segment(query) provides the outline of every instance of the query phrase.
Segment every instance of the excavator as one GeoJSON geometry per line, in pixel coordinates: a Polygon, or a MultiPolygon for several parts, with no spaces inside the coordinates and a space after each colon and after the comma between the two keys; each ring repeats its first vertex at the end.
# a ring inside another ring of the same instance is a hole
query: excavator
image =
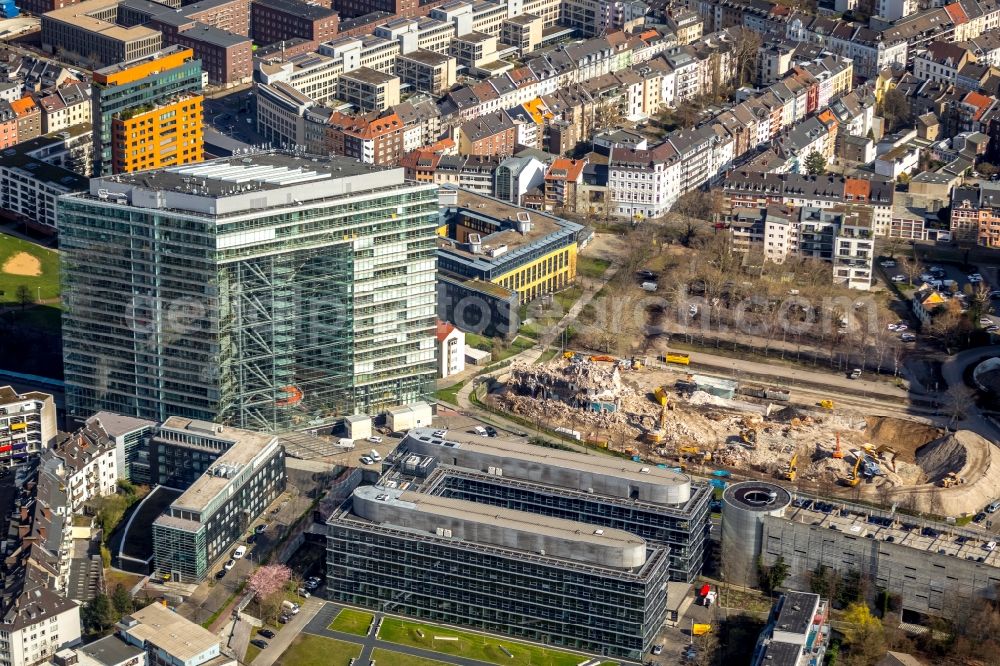
{"type": "Polygon", "coordinates": [[[674,408],[665,391],[661,387],[656,389],[655,394],[657,400],[661,405],[661,412],[659,418],[659,425],[657,430],[646,433],[646,439],[649,443],[658,444],[663,441],[666,434],[666,425],[667,411],[674,408]]]}
{"type": "Polygon", "coordinates": [[[797,476],[797,468],[798,452],[795,452],[791,457],[781,473],[781,478],[790,481],[795,481],[797,476]]]}
{"type": "Polygon", "coordinates": [[[687,456],[691,457],[700,458],[702,462],[712,462],[712,454],[708,451],[702,451],[699,447],[687,445],[678,447],[677,452],[683,456],[687,456]]]}
{"type": "Polygon", "coordinates": [[[854,466],[848,477],[844,479],[845,486],[854,487],[858,485],[861,478],[860,469],[864,459],[864,453],[858,452],[854,466]]]}

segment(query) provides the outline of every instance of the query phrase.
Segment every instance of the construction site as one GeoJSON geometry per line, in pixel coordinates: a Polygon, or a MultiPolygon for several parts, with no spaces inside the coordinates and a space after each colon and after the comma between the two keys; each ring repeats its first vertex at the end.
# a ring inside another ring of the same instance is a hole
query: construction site
{"type": "Polygon", "coordinates": [[[886,506],[896,505],[914,511],[957,517],[974,514],[995,499],[1000,482],[1000,461],[987,441],[971,431],[946,432],[924,419],[863,409],[829,400],[798,399],[787,390],[687,372],[684,367],[649,367],[644,361],[568,353],[545,364],[514,363],[495,379],[483,399],[492,406],[586,444],[698,475],[724,470],[736,477],[770,478],[825,495],[840,495],[886,506]]]}

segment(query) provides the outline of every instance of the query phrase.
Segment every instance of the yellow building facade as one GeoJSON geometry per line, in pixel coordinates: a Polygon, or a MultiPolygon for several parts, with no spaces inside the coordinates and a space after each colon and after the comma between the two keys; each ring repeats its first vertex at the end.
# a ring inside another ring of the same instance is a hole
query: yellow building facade
{"type": "Polygon", "coordinates": [[[115,173],[125,173],[180,165],[203,161],[204,141],[202,125],[203,113],[203,96],[199,94],[185,94],[172,101],[147,110],[141,109],[112,121],[112,151],[115,173]]]}

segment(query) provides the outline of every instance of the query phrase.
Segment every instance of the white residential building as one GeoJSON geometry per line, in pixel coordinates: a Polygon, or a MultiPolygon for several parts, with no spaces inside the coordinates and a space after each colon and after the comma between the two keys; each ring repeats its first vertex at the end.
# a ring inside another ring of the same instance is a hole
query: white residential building
{"type": "Polygon", "coordinates": [[[44,583],[25,573],[24,588],[0,622],[0,662],[7,666],[31,666],[46,661],[63,648],[76,645],[80,642],[81,630],[79,607],[74,601],[60,596],[47,588],[44,583]]]}
{"type": "Polygon", "coordinates": [[[626,148],[612,148],[608,168],[608,207],[611,215],[636,221],[660,216],[667,212],[681,193],[681,159],[671,143],[665,142],[650,150],[637,150],[626,148]]]}
{"type": "Polygon", "coordinates": [[[439,321],[437,325],[436,337],[438,346],[439,366],[439,378],[445,378],[463,372],[465,368],[465,333],[452,324],[439,321]]]}

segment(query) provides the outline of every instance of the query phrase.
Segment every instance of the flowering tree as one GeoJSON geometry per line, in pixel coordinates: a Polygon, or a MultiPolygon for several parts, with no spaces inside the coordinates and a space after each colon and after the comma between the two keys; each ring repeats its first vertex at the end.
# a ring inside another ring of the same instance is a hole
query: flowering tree
{"type": "Polygon", "coordinates": [[[280,591],[291,576],[291,570],[287,566],[280,564],[260,566],[250,577],[247,584],[249,590],[253,592],[256,599],[261,600],[265,599],[280,591]]]}

